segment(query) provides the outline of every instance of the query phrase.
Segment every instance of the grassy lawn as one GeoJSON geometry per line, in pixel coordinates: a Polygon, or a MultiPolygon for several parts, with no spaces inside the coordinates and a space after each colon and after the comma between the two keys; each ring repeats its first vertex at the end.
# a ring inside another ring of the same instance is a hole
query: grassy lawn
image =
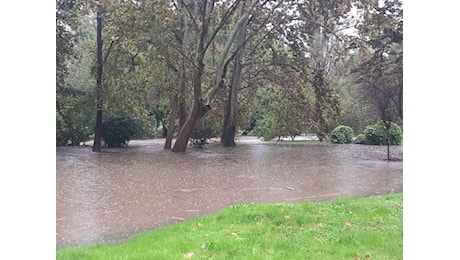
{"type": "Polygon", "coordinates": [[[255,259],[375,259],[403,259],[403,194],[390,194],[381,196],[362,198],[341,197],[334,201],[316,202],[235,205],[216,214],[201,217],[141,234],[124,243],[118,244],[104,244],[85,247],[72,247],[57,249],[56,259],[255,259]]]}

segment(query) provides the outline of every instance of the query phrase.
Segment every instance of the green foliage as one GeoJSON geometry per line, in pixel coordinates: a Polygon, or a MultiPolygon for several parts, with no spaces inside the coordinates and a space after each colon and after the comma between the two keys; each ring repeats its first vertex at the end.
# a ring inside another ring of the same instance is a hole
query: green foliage
{"type": "Polygon", "coordinates": [[[343,144],[345,143],[349,143],[353,142],[354,136],[354,132],[352,128],[348,126],[340,125],[333,129],[333,130],[331,133],[331,141],[335,143],[343,144]]]}
{"type": "Polygon", "coordinates": [[[56,119],[56,146],[64,146],[68,145],[73,146],[78,146],[82,142],[87,141],[94,132],[90,126],[91,124],[85,118],[80,115],[74,115],[74,117],[68,120],[71,120],[71,122],[65,120],[61,115],[57,114],[56,119]]]}
{"type": "MultiPolygon", "coordinates": [[[[295,136],[307,130],[311,130],[319,135],[330,132],[333,126],[344,124],[359,132],[380,118],[398,122],[396,117],[378,117],[380,110],[388,114],[398,111],[402,121],[402,111],[397,105],[402,105],[402,55],[402,6],[400,1],[388,1],[379,9],[369,2],[356,6],[364,15],[358,28],[361,41],[337,43],[336,37],[347,39],[340,28],[351,25],[353,19],[347,19],[352,3],[348,2],[330,2],[326,8],[321,1],[301,2],[287,1],[273,9],[267,4],[255,9],[253,22],[249,24],[244,55],[245,65],[238,102],[238,121],[235,132],[247,128],[249,133],[257,125],[253,132],[267,140],[280,136],[295,136]],[[359,89],[350,89],[349,93],[358,93],[345,98],[341,89],[346,91],[358,76],[359,89]],[[296,15],[289,15],[294,8],[299,10],[301,16],[309,18],[299,22],[296,15]],[[267,31],[264,22],[270,21],[274,30],[267,31]],[[254,111],[260,112],[260,118],[250,118],[254,111]],[[371,105],[378,106],[382,100],[389,101],[374,110],[371,105]],[[375,93],[389,93],[385,99],[375,93]],[[357,102],[358,94],[363,96],[364,102],[357,102]],[[348,46],[356,49],[351,57],[348,46]],[[277,28],[284,28],[282,38],[277,28]],[[323,21],[316,25],[308,21],[323,21]],[[359,70],[351,73],[358,66],[359,70]]],[[[181,10],[185,5],[172,7],[168,1],[123,1],[119,2],[103,1],[98,3],[70,0],[58,0],[56,5],[56,93],[58,105],[56,123],[57,144],[76,144],[90,137],[95,112],[95,82],[96,35],[94,15],[101,5],[105,9],[103,34],[104,42],[103,48],[104,68],[102,100],[104,112],[128,115],[141,123],[145,137],[160,137],[160,125],[166,125],[178,80],[177,69],[182,56],[189,57],[189,61],[196,60],[199,51],[195,48],[196,44],[185,44],[197,40],[200,35],[210,35],[195,29],[188,31],[188,41],[184,38],[182,25],[191,13],[181,10]],[[81,100],[65,93],[69,88],[83,92],[89,97],[81,100]],[[156,124],[148,115],[154,107],[156,124]]],[[[204,92],[214,79],[218,54],[222,53],[226,40],[238,17],[238,13],[228,13],[228,20],[221,17],[228,10],[240,10],[237,6],[231,8],[229,2],[213,5],[214,12],[200,16],[210,18],[209,31],[217,29],[222,26],[204,54],[203,60],[195,64],[187,62],[183,76],[192,87],[191,79],[197,77],[196,69],[203,64],[203,87],[199,85],[197,93],[204,92]],[[225,21],[221,26],[217,21],[225,21]]],[[[227,63],[223,82],[228,85],[228,76],[233,74],[233,63],[227,63]]],[[[181,100],[184,109],[190,109],[193,100],[191,96],[181,100]]],[[[220,124],[224,119],[223,114],[214,120],[220,124]]],[[[219,105],[214,108],[212,114],[218,109],[224,109],[219,105]]],[[[202,6],[194,6],[197,12],[202,6]]],[[[212,126],[219,131],[223,129],[212,126]]],[[[235,53],[229,53],[228,58],[235,53]]]]}
{"type": "Polygon", "coordinates": [[[256,122],[256,123],[255,127],[251,134],[257,135],[255,136],[262,137],[266,141],[270,140],[276,137],[277,136],[285,135],[287,134],[283,133],[280,125],[271,115],[267,114],[263,117],[259,118],[256,122]]]}
{"type": "Polygon", "coordinates": [[[356,81],[360,86],[359,92],[377,108],[381,120],[394,121],[402,120],[403,116],[403,16],[402,1],[398,0],[380,2],[376,1],[372,3],[373,7],[368,9],[362,24],[357,26],[362,43],[359,44],[359,53],[361,60],[358,66],[352,73],[356,77],[356,81]]]}
{"type": "Polygon", "coordinates": [[[254,109],[256,111],[255,120],[255,126],[251,134],[261,137],[265,140],[270,140],[276,137],[289,136],[292,138],[302,133],[306,129],[311,117],[312,98],[313,93],[309,86],[293,85],[286,87],[276,84],[272,84],[259,89],[257,103],[254,109]]]}
{"type": "Polygon", "coordinates": [[[365,139],[365,144],[376,145],[400,145],[402,142],[402,131],[400,127],[396,123],[390,122],[391,125],[388,133],[387,129],[383,121],[379,121],[379,122],[373,125],[367,126],[364,131],[365,139]]]}
{"type": "Polygon", "coordinates": [[[105,143],[109,147],[120,147],[123,145],[127,145],[128,142],[139,133],[140,128],[140,124],[131,118],[118,116],[111,116],[103,122],[102,137],[105,143]]]}
{"type": "Polygon", "coordinates": [[[56,146],[61,146],[68,145],[77,146],[82,142],[89,140],[92,134],[94,134],[93,126],[95,121],[94,117],[95,115],[91,109],[91,104],[89,95],[86,93],[70,87],[62,87],[56,93],[56,146]]]}
{"type": "Polygon", "coordinates": [[[196,147],[201,148],[206,144],[207,139],[209,139],[217,136],[217,132],[212,120],[210,120],[207,118],[203,118],[199,123],[197,127],[195,128],[190,137],[191,139],[192,145],[196,147]]]}

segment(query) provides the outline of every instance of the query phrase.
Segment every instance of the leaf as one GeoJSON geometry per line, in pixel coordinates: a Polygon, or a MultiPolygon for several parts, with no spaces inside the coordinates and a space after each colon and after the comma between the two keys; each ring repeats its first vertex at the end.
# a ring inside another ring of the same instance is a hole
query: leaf
{"type": "Polygon", "coordinates": [[[183,256],[185,259],[189,259],[193,257],[194,256],[194,252],[189,252],[185,254],[183,254],[183,256]]]}
{"type": "Polygon", "coordinates": [[[199,228],[203,226],[203,224],[201,223],[196,223],[195,226],[197,228],[199,228]]]}

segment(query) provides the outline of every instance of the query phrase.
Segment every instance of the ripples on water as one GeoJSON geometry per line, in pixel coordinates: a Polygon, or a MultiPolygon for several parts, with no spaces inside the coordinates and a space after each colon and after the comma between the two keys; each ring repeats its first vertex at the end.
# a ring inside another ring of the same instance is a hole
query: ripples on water
{"type": "MultiPolygon", "coordinates": [[[[56,147],[56,233],[57,247],[62,246],[117,241],[122,240],[139,232],[182,221],[182,220],[216,212],[233,204],[255,202],[293,202],[305,200],[318,200],[331,199],[339,195],[365,196],[403,191],[403,162],[386,162],[386,147],[380,146],[319,144],[321,145],[290,145],[258,143],[239,143],[233,148],[224,148],[214,143],[203,149],[189,148],[186,153],[173,153],[163,150],[163,142],[151,141],[132,141],[129,147],[119,149],[107,148],[100,153],[93,153],[90,147],[56,147]]],[[[402,146],[391,146],[391,156],[402,157],[402,146]]]]}

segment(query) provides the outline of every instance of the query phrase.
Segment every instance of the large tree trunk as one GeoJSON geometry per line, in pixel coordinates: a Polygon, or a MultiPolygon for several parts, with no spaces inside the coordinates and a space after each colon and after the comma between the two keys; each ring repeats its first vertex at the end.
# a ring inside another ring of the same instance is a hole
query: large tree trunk
{"type": "Polygon", "coordinates": [[[103,71],[102,48],[102,43],[103,45],[102,36],[102,19],[98,11],[96,21],[97,19],[97,69],[96,92],[97,105],[96,124],[96,128],[94,142],[92,151],[97,152],[101,152],[101,146],[102,124],[102,77],[103,71]]]}
{"type": "MultiPolygon", "coordinates": [[[[247,23],[248,25],[248,19],[246,18],[239,30],[237,37],[237,44],[238,48],[237,52],[235,56],[234,69],[233,68],[231,87],[229,91],[229,95],[225,114],[224,123],[221,139],[221,144],[226,147],[230,147],[235,146],[235,137],[237,124],[238,108],[238,95],[240,86],[242,67],[243,69],[242,61],[244,50],[243,46],[246,33],[247,23]]],[[[244,4],[243,6],[243,14],[244,12],[244,4]]]]}
{"type": "Polygon", "coordinates": [[[186,121],[179,134],[177,140],[176,140],[172,149],[172,152],[185,152],[188,143],[191,135],[197,124],[206,113],[211,109],[210,106],[203,103],[202,100],[196,100],[190,116],[186,121]]]}

